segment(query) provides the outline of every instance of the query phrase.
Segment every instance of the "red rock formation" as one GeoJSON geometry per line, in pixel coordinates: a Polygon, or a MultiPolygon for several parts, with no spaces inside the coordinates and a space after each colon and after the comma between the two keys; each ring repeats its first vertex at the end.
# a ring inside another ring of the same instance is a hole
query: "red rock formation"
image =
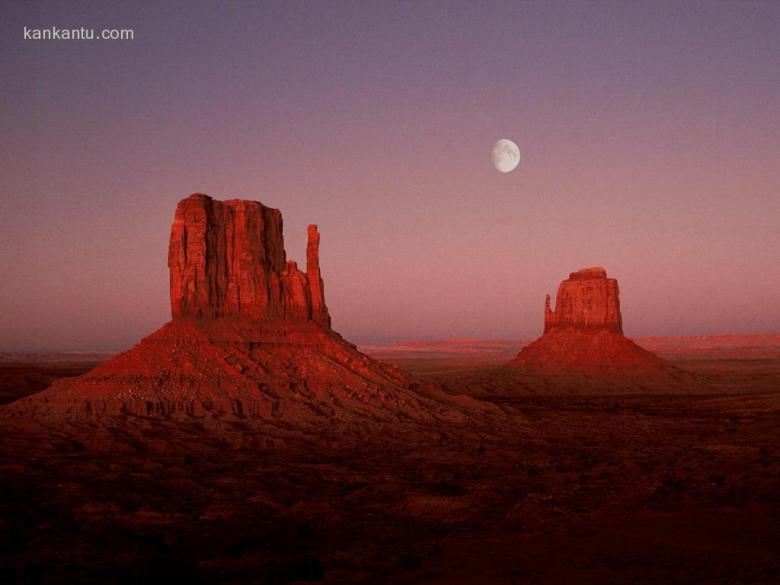
{"type": "Polygon", "coordinates": [[[319,262],[319,253],[320,235],[316,225],[308,225],[308,232],[307,257],[307,268],[306,273],[311,303],[311,315],[312,319],[323,325],[330,327],[331,324],[330,317],[324,298],[324,284],[321,276],[319,262]]]}
{"type": "Polygon", "coordinates": [[[325,304],[318,257],[319,237],[316,226],[309,226],[309,243],[307,249],[307,274],[298,270],[296,263],[286,261],[281,213],[258,202],[240,200],[216,201],[206,195],[194,194],[178,203],[170,235],[169,256],[171,305],[173,318],[185,317],[210,318],[241,315],[260,320],[314,320],[326,326],[331,325],[325,304]]]}
{"type": "Polygon", "coordinates": [[[618,285],[615,279],[607,278],[606,271],[600,267],[583,269],[572,273],[560,285],[557,294],[555,311],[550,308],[550,295],[546,296],[545,305],[544,332],[543,336],[522,349],[511,364],[531,370],[551,373],[572,371],[589,372],[622,373],[668,370],[672,367],[657,356],[641,348],[623,335],[618,285]]]}
{"type": "Polygon", "coordinates": [[[604,329],[622,333],[622,321],[620,312],[619,291],[616,279],[607,278],[605,269],[600,267],[582,269],[572,273],[560,284],[557,294],[555,311],[550,310],[550,296],[546,296],[544,332],[559,328],[573,327],[579,329],[604,329]]]}
{"type": "Polygon", "coordinates": [[[181,201],[177,206],[169,244],[170,289],[173,320],[126,352],[107,361],[85,375],[56,381],[49,389],[12,404],[15,413],[60,416],[108,414],[216,416],[231,415],[293,420],[299,428],[311,421],[320,426],[323,420],[353,425],[361,421],[372,424],[379,420],[440,418],[458,420],[463,416],[461,401],[418,381],[400,370],[367,357],[331,329],[319,264],[320,236],[315,225],[308,227],[307,266],[304,274],[294,261],[286,261],[280,212],[253,201],[218,201],[197,193],[181,201]]]}

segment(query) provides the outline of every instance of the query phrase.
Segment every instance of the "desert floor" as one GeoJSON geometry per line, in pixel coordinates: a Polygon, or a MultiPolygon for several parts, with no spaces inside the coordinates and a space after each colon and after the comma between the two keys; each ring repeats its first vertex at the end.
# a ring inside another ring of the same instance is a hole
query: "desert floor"
{"type": "MultiPolygon", "coordinates": [[[[496,430],[454,427],[369,436],[348,443],[330,435],[304,435],[290,428],[270,433],[250,420],[163,420],[140,417],[61,424],[0,418],[0,578],[5,582],[135,583],[144,580],[192,583],[514,583],[518,584],[705,583],[780,583],[780,342],[768,339],[656,341],[655,350],[674,361],[685,372],[673,380],[603,380],[579,377],[542,378],[509,370],[499,365],[516,350],[515,345],[462,342],[364,349],[459,393],[467,393],[496,405],[509,423],[496,430]]],[[[39,390],[60,376],[76,375],[94,365],[88,358],[39,360],[8,356],[0,364],[0,397],[4,403],[39,390]]]]}

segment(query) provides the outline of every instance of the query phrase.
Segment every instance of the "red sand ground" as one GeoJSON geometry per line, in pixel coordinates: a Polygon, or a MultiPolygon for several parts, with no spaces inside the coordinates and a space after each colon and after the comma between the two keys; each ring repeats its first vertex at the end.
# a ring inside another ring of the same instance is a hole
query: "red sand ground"
{"type": "MultiPolygon", "coordinates": [[[[322,421],[303,430],[283,419],[272,421],[244,416],[160,418],[126,414],[115,417],[80,417],[65,425],[7,416],[0,421],[0,568],[5,582],[133,582],[140,581],[294,583],[624,583],[779,583],[780,575],[780,360],[776,335],[768,340],[757,338],[657,341],[687,375],[665,382],[590,377],[502,379],[494,362],[465,368],[463,361],[427,356],[420,368],[439,372],[423,378],[485,398],[487,425],[469,418],[376,420],[357,429],[322,421]]],[[[0,369],[18,381],[22,369],[35,379],[47,364],[6,363],[0,369]]]]}

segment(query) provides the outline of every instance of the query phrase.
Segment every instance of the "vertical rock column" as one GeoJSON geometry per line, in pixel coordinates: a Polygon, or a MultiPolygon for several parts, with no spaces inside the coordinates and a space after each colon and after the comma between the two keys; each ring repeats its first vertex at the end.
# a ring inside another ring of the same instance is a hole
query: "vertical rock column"
{"type": "Polygon", "coordinates": [[[320,324],[330,327],[331,322],[327,307],[325,304],[324,293],[324,283],[321,277],[319,262],[319,252],[320,236],[317,225],[308,225],[307,262],[306,273],[311,301],[311,318],[320,324]]]}
{"type": "Polygon", "coordinates": [[[551,298],[549,294],[545,295],[544,324],[544,332],[547,332],[553,325],[553,321],[554,317],[553,313],[551,309],[551,298]]]}

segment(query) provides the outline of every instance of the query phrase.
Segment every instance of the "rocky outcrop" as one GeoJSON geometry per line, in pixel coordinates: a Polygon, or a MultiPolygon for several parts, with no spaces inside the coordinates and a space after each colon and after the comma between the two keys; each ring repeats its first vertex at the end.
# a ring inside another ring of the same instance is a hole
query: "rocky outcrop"
{"type": "Polygon", "coordinates": [[[546,295],[545,310],[544,332],[562,328],[591,329],[597,330],[604,329],[622,334],[622,320],[620,310],[619,292],[617,279],[607,278],[605,268],[595,267],[580,270],[572,273],[559,286],[556,299],[556,307],[554,311],[550,309],[550,296],[546,295]]]}
{"type": "Polygon", "coordinates": [[[241,200],[217,201],[204,194],[194,194],[178,203],[171,231],[168,256],[170,275],[171,310],[173,317],[215,318],[229,316],[244,316],[258,320],[286,320],[301,321],[312,320],[329,327],[330,319],[324,299],[323,285],[319,265],[319,234],[315,225],[309,226],[309,242],[307,248],[307,273],[300,271],[294,261],[287,261],[283,239],[283,225],[281,213],[258,202],[241,200]]]}
{"type": "Polygon", "coordinates": [[[524,348],[510,364],[530,370],[549,373],[563,372],[623,373],[671,370],[671,366],[659,357],[641,348],[623,335],[618,283],[614,278],[608,278],[604,268],[596,267],[582,269],[572,273],[560,285],[557,292],[555,310],[550,307],[550,295],[546,296],[544,314],[544,335],[524,348]]]}
{"type": "MultiPolygon", "coordinates": [[[[326,423],[352,428],[364,424],[374,428],[378,421],[417,420],[462,420],[465,410],[461,401],[397,369],[366,356],[331,329],[319,261],[320,235],[316,225],[309,225],[305,273],[285,255],[281,213],[254,201],[218,201],[198,193],[178,203],[171,231],[168,258],[170,270],[170,294],[173,319],[130,350],[112,358],[82,376],[58,380],[49,389],[14,403],[10,408],[17,414],[62,417],[107,415],[220,417],[229,416],[250,417],[294,423],[296,429],[319,429],[326,423]]],[[[469,409],[486,409],[473,405],[469,409]]]]}

